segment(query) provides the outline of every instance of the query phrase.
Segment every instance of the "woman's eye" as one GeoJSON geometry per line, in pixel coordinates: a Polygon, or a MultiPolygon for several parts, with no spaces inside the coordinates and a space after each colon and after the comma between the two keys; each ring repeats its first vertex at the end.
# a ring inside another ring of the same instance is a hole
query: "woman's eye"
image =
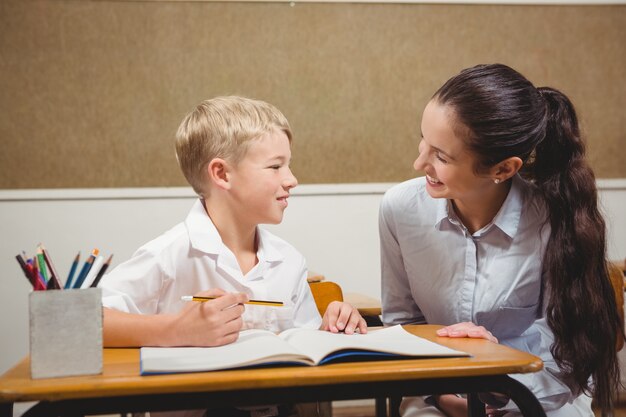
{"type": "Polygon", "coordinates": [[[437,152],[436,157],[439,161],[443,163],[447,163],[448,161],[441,157],[439,153],[438,154],[437,152]]]}

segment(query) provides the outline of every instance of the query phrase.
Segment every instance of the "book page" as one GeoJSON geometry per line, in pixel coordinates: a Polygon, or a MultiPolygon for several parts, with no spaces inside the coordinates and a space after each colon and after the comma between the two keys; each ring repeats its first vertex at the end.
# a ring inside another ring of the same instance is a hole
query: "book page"
{"type": "Polygon", "coordinates": [[[342,333],[332,333],[327,331],[304,329],[290,329],[282,332],[279,336],[300,351],[311,357],[316,364],[324,363],[329,355],[335,352],[348,349],[387,353],[405,356],[425,357],[440,356],[470,356],[467,353],[451,349],[414,335],[403,329],[400,324],[392,327],[371,331],[366,334],[357,334],[349,335],[342,333]]]}
{"type": "Polygon", "coordinates": [[[151,347],[142,347],[140,351],[141,357],[141,375],[149,374],[206,371],[234,368],[272,362],[294,362],[312,365],[311,361],[286,342],[273,333],[265,330],[252,329],[241,332],[237,341],[231,344],[217,347],[175,347],[171,348],[151,347]]]}

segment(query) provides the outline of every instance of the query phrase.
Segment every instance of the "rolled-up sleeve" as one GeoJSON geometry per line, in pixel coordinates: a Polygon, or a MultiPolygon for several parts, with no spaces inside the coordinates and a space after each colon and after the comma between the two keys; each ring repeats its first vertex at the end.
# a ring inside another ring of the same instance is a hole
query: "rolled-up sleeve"
{"type": "Polygon", "coordinates": [[[153,252],[140,248],[129,260],[121,264],[108,274],[104,276],[99,286],[102,290],[102,303],[104,307],[135,314],[156,314],[162,285],[166,275],[157,258],[153,252]]]}

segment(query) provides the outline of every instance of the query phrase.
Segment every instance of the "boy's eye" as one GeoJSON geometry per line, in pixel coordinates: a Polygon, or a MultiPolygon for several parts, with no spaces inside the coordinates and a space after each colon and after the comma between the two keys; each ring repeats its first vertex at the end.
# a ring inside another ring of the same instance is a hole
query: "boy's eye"
{"type": "Polygon", "coordinates": [[[275,170],[276,170],[280,169],[280,165],[273,165],[268,168],[275,170]]]}
{"type": "Polygon", "coordinates": [[[442,156],[438,153],[436,153],[436,157],[440,162],[444,163],[444,164],[448,162],[448,161],[441,157],[442,156]]]}

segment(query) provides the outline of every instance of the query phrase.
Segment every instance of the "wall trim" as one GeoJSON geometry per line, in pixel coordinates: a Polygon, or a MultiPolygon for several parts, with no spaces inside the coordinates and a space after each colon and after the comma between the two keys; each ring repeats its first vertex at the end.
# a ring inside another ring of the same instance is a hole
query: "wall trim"
{"type": "MultiPolygon", "coordinates": [[[[0,190],[0,202],[23,201],[60,201],[83,200],[130,200],[153,199],[183,199],[194,198],[195,194],[190,187],[143,187],[141,188],[114,188],[64,189],[30,189],[0,190]]],[[[340,184],[308,184],[300,185],[290,193],[294,196],[321,196],[344,195],[381,195],[397,183],[342,183],[340,184]]],[[[626,178],[618,178],[616,179],[597,179],[597,186],[600,191],[607,190],[626,190],[626,178]]]]}
{"type": "Polygon", "coordinates": [[[599,190],[626,190],[626,178],[617,178],[613,179],[596,179],[596,183],[599,190]]]}
{"type": "MultiPolygon", "coordinates": [[[[626,0],[191,0],[193,2],[219,2],[224,3],[235,2],[270,3],[285,3],[289,4],[293,7],[298,3],[349,3],[400,4],[449,4],[464,5],[481,4],[504,5],[578,5],[582,6],[587,5],[591,6],[612,5],[626,4],[626,0]]],[[[165,2],[170,3],[185,2],[189,2],[190,0],[124,0],[130,2],[165,2]]]]}

